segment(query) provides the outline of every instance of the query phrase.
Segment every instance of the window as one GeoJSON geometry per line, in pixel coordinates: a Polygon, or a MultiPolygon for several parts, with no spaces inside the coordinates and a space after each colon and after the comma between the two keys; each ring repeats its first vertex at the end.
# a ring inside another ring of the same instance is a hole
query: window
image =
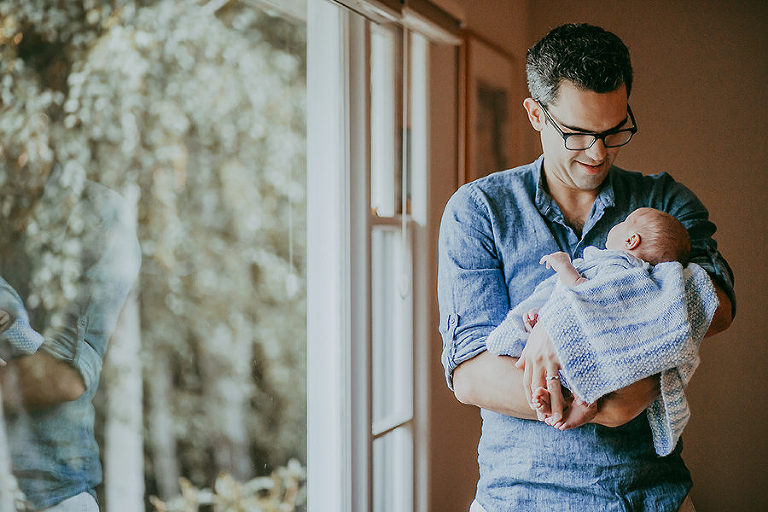
{"type": "Polygon", "coordinates": [[[43,351],[65,363],[28,369],[14,357],[0,370],[0,390],[11,406],[0,423],[0,510],[20,486],[36,510],[54,504],[49,494],[31,494],[77,488],[101,478],[100,457],[105,481],[96,490],[105,508],[173,510],[255,505],[292,510],[317,511],[421,511],[425,510],[424,399],[420,354],[425,336],[424,250],[426,217],[427,111],[426,71],[429,41],[441,34],[416,8],[432,7],[426,0],[308,0],[148,0],[115,8],[113,2],[51,3],[42,22],[38,6],[9,1],[2,4],[0,111],[0,173],[7,190],[0,200],[0,226],[7,242],[0,244],[0,275],[21,295],[32,326],[47,338],[43,351]],[[32,409],[14,378],[55,379],[45,368],[80,370],[89,387],[83,398],[32,409]],[[58,480],[37,478],[58,463],[63,465],[58,480]]]}
{"type": "Polygon", "coordinates": [[[2,394],[11,404],[0,424],[0,510],[14,509],[14,496],[31,501],[30,509],[43,509],[101,479],[100,457],[105,481],[97,489],[104,510],[166,510],[228,508],[304,508],[306,449],[306,29],[304,0],[155,0],[120,2],[94,0],[87,2],[3,2],[2,7],[0,110],[0,176],[7,187],[1,198],[0,275],[19,293],[34,328],[46,337],[41,349],[28,358],[16,357],[0,373],[2,394]],[[77,369],[89,388],[78,400],[57,396],[54,403],[33,403],[26,389],[53,390],[77,369]]]}
{"type": "Polygon", "coordinates": [[[415,370],[414,344],[425,342],[415,331],[414,308],[421,298],[414,297],[414,279],[425,279],[413,273],[417,250],[426,220],[426,74],[427,40],[419,34],[401,28],[370,24],[371,50],[371,139],[372,224],[371,228],[372,310],[372,422],[374,479],[373,490],[374,511],[414,510],[415,483],[414,450],[416,443],[414,392],[419,385],[414,377],[420,373],[415,370]],[[396,130],[390,131],[390,118],[395,118],[396,130]],[[387,111],[388,116],[376,115],[387,111]]]}
{"type": "Polygon", "coordinates": [[[419,316],[428,298],[424,283],[427,198],[427,76],[429,39],[401,16],[360,14],[324,1],[309,2],[308,108],[309,236],[308,300],[309,306],[308,342],[309,392],[308,490],[310,510],[420,511],[426,508],[426,465],[423,454],[425,425],[425,392],[423,351],[428,320],[419,316]]]}
{"type": "Polygon", "coordinates": [[[412,256],[409,176],[412,171],[408,157],[409,138],[407,85],[410,72],[407,59],[410,34],[398,27],[369,24],[371,83],[371,225],[371,301],[372,309],[371,364],[372,370],[373,512],[392,510],[413,511],[413,329],[412,256]]]}

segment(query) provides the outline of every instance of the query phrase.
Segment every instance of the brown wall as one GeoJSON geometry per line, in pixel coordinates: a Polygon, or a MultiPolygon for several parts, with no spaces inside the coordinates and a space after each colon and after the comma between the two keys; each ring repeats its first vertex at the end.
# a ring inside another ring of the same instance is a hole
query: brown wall
{"type": "MultiPolygon", "coordinates": [[[[693,416],[685,432],[685,457],[694,478],[693,498],[698,512],[768,509],[768,441],[768,402],[762,380],[768,366],[768,315],[760,305],[768,296],[768,276],[759,251],[768,245],[768,115],[765,86],[768,82],[768,3],[762,1],[742,2],[685,1],[669,2],[609,2],[590,0],[575,2],[506,2],[499,0],[469,0],[461,2],[467,25],[522,58],[525,49],[549,29],[563,22],[582,21],[598,24],[618,34],[631,49],[636,81],[630,100],[641,131],[616,161],[619,166],[648,173],[667,171],[691,188],[709,209],[711,218],[719,228],[715,238],[735,272],[739,314],[729,330],[703,342],[702,361],[688,391],[693,416]]],[[[440,342],[436,332],[433,341],[430,460],[431,464],[430,511],[466,511],[477,479],[476,443],[479,432],[479,413],[457,403],[443,385],[439,356],[440,342]]],[[[445,179],[432,178],[432,222],[436,223],[455,182],[455,169],[445,154],[439,168],[445,179]]],[[[435,120],[457,122],[448,113],[457,92],[443,83],[432,88],[433,97],[443,100],[443,114],[435,114],[435,120]]],[[[442,131],[433,133],[433,146],[455,148],[448,131],[452,125],[443,125],[442,131]]],[[[433,65],[454,66],[453,51],[441,48],[433,57],[433,65]]],[[[532,137],[520,142],[527,162],[537,155],[532,137]]]]}
{"type": "MultiPolygon", "coordinates": [[[[441,341],[436,327],[438,315],[436,297],[433,296],[431,307],[434,328],[431,332],[429,378],[429,421],[430,429],[428,450],[430,473],[429,493],[430,510],[468,510],[477,476],[475,460],[477,443],[479,436],[480,419],[476,409],[457,402],[446,386],[440,361],[441,341]]],[[[432,290],[436,290],[437,246],[437,231],[443,206],[457,186],[457,164],[458,158],[456,137],[457,123],[457,50],[452,46],[433,46],[430,55],[431,76],[433,81],[431,88],[431,160],[430,165],[433,170],[429,187],[431,250],[434,255],[430,285],[432,290]]]]}

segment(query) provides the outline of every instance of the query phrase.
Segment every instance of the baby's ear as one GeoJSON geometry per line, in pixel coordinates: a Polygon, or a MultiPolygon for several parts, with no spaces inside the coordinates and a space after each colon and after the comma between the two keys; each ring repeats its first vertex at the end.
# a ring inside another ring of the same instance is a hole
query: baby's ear
{"type": "Polygon", "coordinates": [[[625,250],[632,250],[638,247],[641,241],[641,237],[639,233],[633,232],[625,241],[625,250]]]}

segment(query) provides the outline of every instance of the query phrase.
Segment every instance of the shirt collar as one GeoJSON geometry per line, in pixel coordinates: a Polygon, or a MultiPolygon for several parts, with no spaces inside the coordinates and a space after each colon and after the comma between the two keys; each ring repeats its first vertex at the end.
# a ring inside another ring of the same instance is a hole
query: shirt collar
{"type": "Polygon", "coordinates": [[[544,185],[543,164],[544,155],[543,154],[533,163],[533,170],[535,174],[535,205],[542,215],[548,215],[552,208],[553,199],[544,185]]]}
{"type": "Polygon", "coordinates": [[[602,209],[615,205],[615,197],[613,185],[614,171],[613,173],[613,165],[602,185],[600,191],[596,199],[596,203],[602,206],[602,209]]]}

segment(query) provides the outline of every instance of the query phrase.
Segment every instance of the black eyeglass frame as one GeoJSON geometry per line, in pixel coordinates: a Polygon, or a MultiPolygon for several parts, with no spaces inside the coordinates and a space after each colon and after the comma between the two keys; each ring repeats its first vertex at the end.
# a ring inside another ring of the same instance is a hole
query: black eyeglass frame
{"type": "Polygon", "coordinates": [[[627,128],[613,129],[601,133],[587,132],[571,132],[565,133],[556,121],[541,102],[537,100],[535,101],[541,108],[549,120],[563,139],[564,146],[567,150],[576,151],[584,151],[592,147],[598,139],[602,140],[604,147],[609,148],[621,147],[629,143],[638,130],[636,122],[630,106],[627,104],[627,111],[633,127],[627,128]],[[586,147],[578,149],[572,149],[567,146],[567,138],[577,135],[581,136],[588,135],[594,137],[591,143],[586,147]],[[628,131],[630,134],[629,139],[621,144],[614,144],[610,145],[606,143],[606,137],[628,131]]]}

